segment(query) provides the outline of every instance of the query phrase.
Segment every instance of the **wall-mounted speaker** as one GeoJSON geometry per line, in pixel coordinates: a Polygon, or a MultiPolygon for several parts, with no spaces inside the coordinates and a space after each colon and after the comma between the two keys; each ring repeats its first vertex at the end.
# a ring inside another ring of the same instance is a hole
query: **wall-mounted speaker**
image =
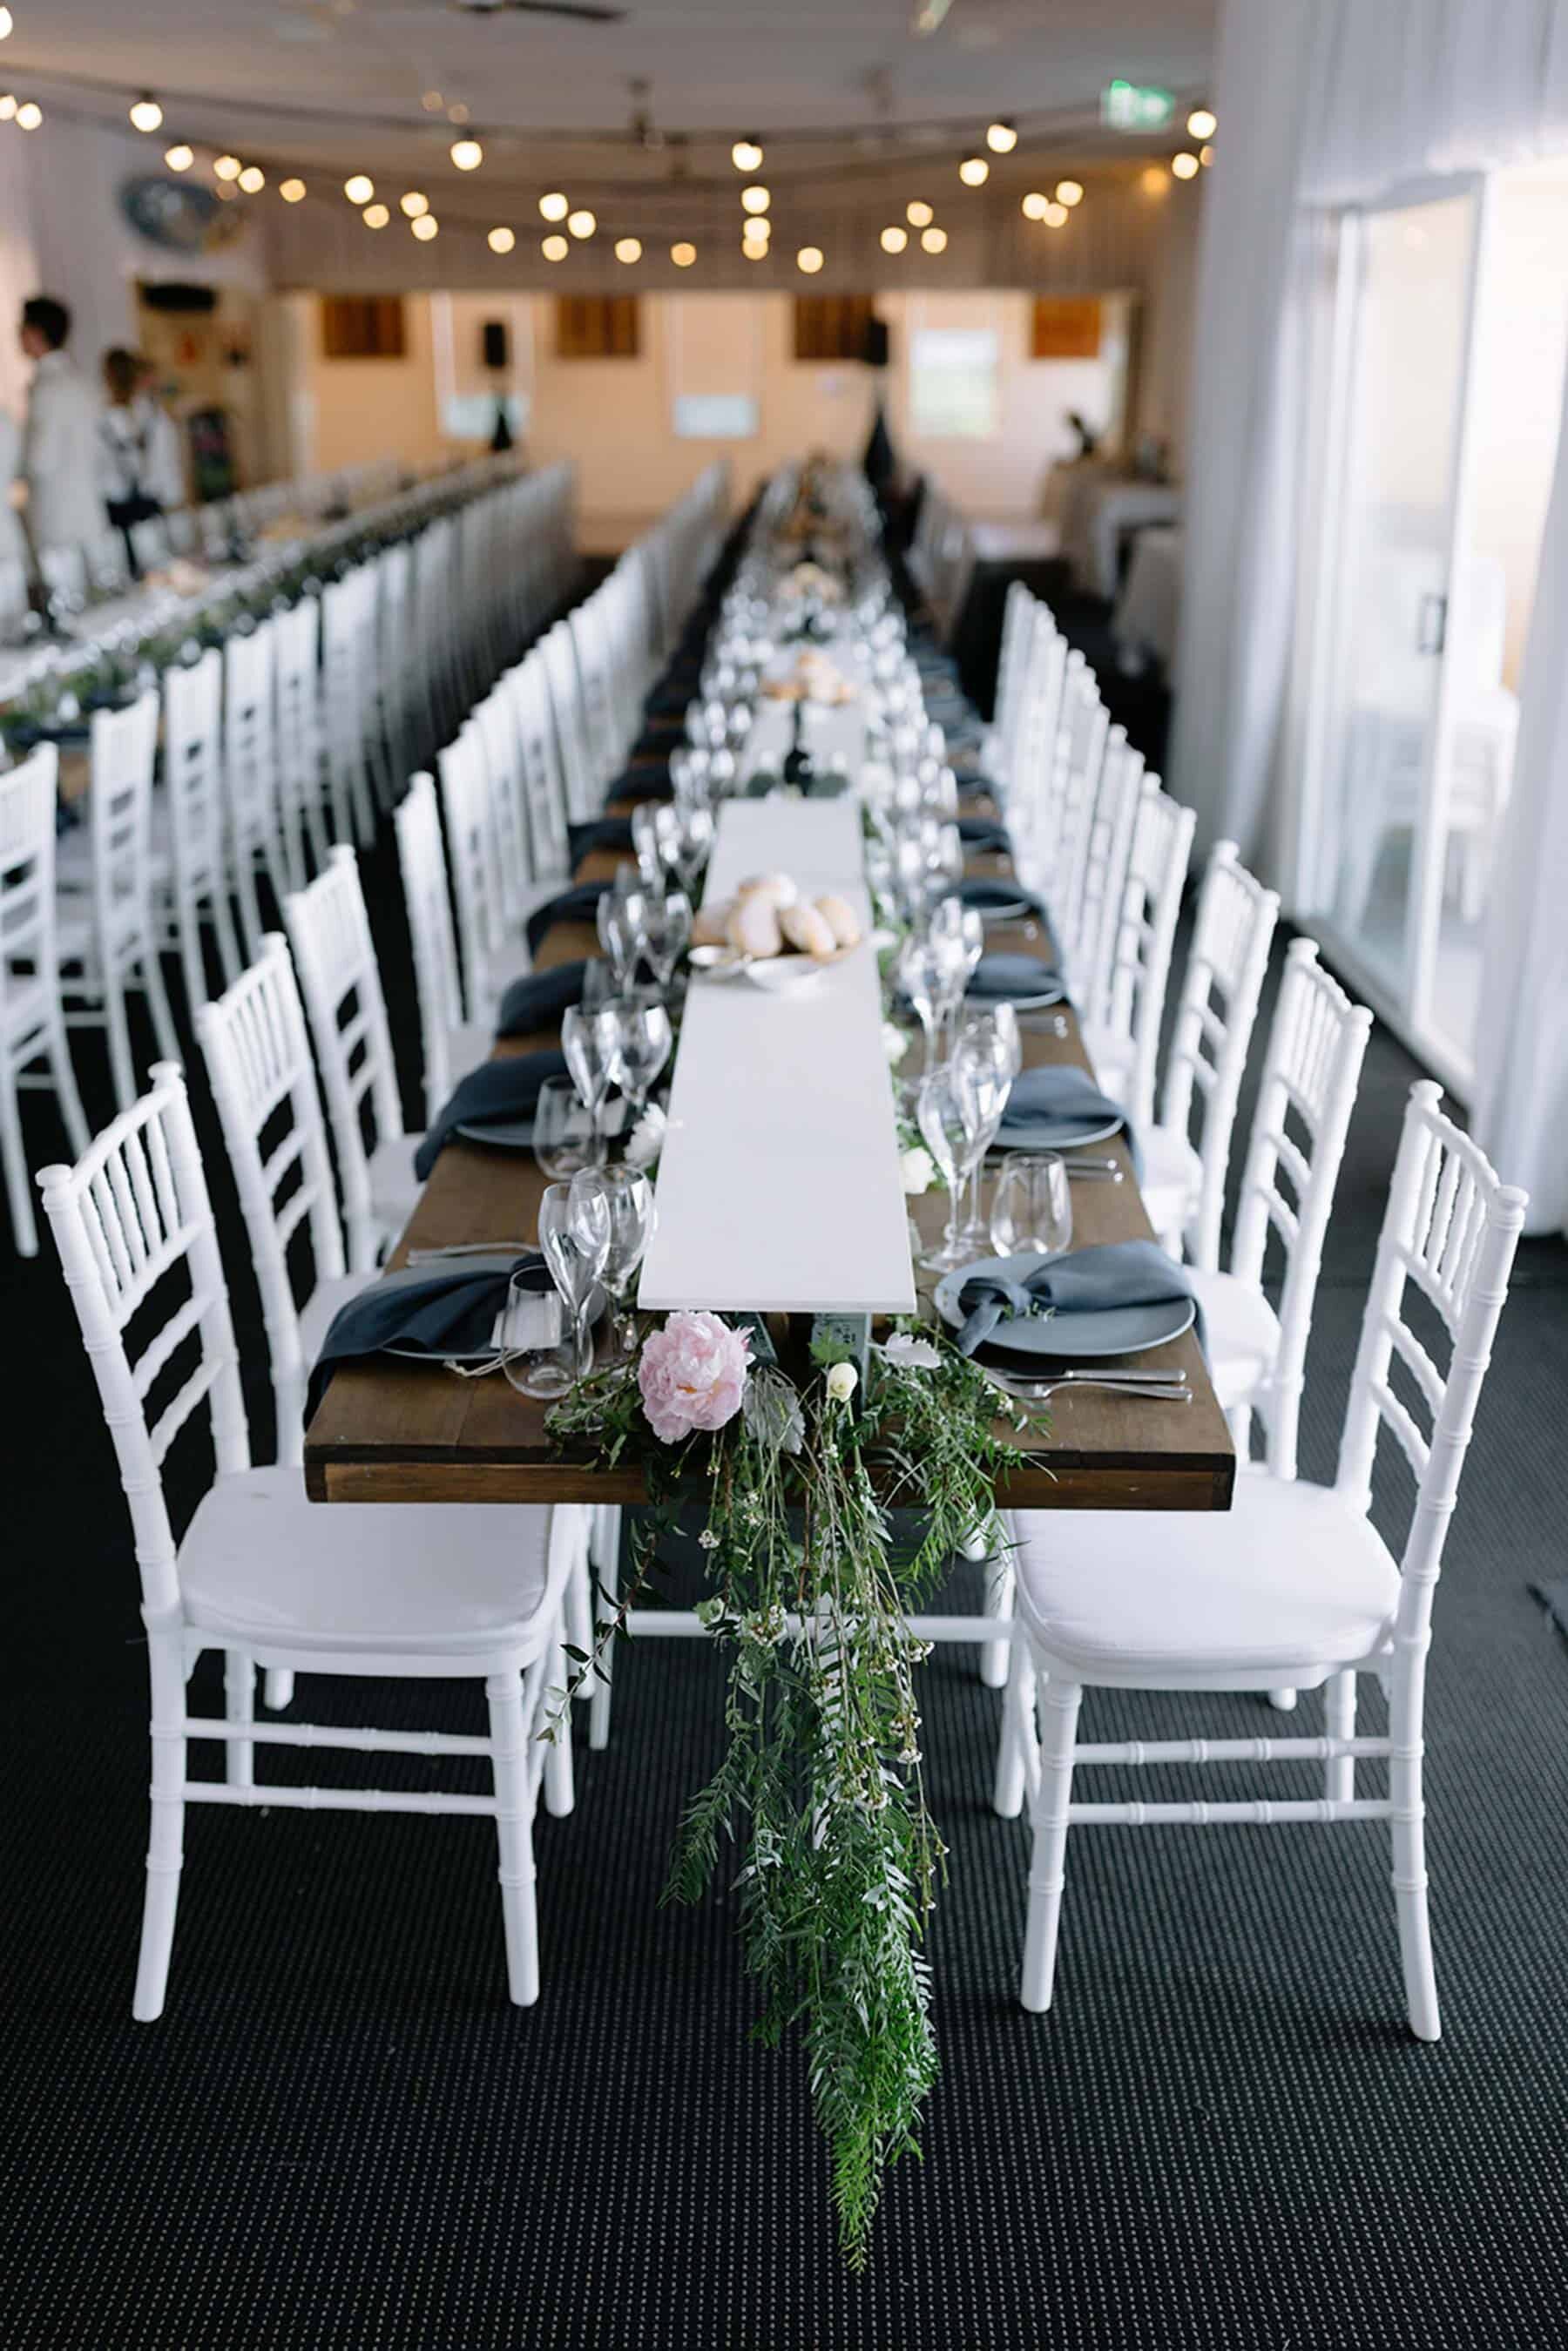
{"type": "Polygon", "coordinates": [[[483,363],[486,370],[498,372],[506,370],[509,364],[509,341],[507,323],[502,320],[486,320],[482,326],[482,345],[483,363]]]}
{"type": "Polygon", "coordinates": [[[866,323],[862,350],[863,363],[875,370],[886,369],[890,360],[890,335],[887,321],[873,315],[866,323]]]}

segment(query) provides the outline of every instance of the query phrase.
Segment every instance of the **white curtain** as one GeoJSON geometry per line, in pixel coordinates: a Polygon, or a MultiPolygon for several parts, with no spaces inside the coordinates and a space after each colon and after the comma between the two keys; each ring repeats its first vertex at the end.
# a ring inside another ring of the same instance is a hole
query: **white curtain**
{"type": "MultiPolygon", "coordinates": [[[[1172,789],[1197,811],[1200,843],[1232,837],[1261,872],[1279,878],[1278,847],[1291,818],[1278,796],[1281,739],[1296,620],[1310,385],[1306,356],[1323,239],[1335,208],[1420,175],[1490,168],[1568,152],[1568,0],[1222,0],[1214,95],[1221,128],[1206,204],[1197,310],[1191,460],[1187,470],[1182,624],[1171,768],[1172,789]]],[[[1568,1086],[1531,1054],[1550,1055],[1549,1034],[1568,1020],[1563,960],[1555,954],[1547,872],[1557,874],[1555,922],[1568,934],[1568,498],[1562,452],[1525,674],[1515,803],[1493,893],[1496,909],[1478,1057],[1484,1085],[1478,1128],[1507,1177],[1532,1186],[1531,1228],[1554,1229],[1568,1213],[1568,1086]],[[1554,866],[1549,843],[1554,768],[1563,832],[1554,866]],[[1519,1040],[1528,1005],[1539,1040],[1528,1053],[1519,1040]]]]}

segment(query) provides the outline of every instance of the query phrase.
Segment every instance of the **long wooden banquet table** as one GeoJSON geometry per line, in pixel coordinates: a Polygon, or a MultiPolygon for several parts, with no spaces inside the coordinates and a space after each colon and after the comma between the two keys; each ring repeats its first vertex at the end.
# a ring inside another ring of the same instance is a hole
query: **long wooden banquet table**
{"type": "MultiPolygon", "coordinates": [[[[546,1405],[517,1394],[502,1375],[460,1378],[440,1367],[384,1360],[339,1368],[306,1434],[305,1470],[310,1498],[322,1502],[635,1502],[644,1497],[641,1471],[563,1452],[545,1429],[546,1405]]],[[[1236,1456],[1196,1338],[1191,1332],[1138,1358],[1141,1366],[1185,1371],[1192,1396],[1186,1405],[1133,1399],[1103,1392],[1059,1390],[1050,1403],[1048,1426],[1020,1438],[1026,1458],[998,1492],[1002,1505],[1036,1510],[1228,1510],[1231,1499],[1236,1456]]],[[[529,1155],[457,1141],[444,1149],[390,1263],[402,1266],[410,1249],[533,1235],[545,1179],[529,1155]]],[[[1124,1142],[1095,1146],[1119,1162],[1124,1180],[1073,1184],[1074,1247],[1151,1237],[1124,1142]]],[[[1024,1027],[1025,1064],[1089,1064],[1074,1014],[1065,1006],[1060,1035],[1050,1021],[1024,1027]]],[[[535,962],[541,969],[598,952],[597,934],[588,923],[559,923],[546,934],[535,962]]],[[[1040,923],[990,929],[988,950],[1050,954],[1040,923]]],[[[920,1232],[933,1238],[945,1221],[946,1195],[936,1191],[908,1204],[920,1232]]],[[[619,856],[599,849],[580,861],[577,880],[612,880],[619,856]]],[[[522,1053],[559,1042],[556,1029],[497,1043],[497,1055],[522,1053]]],[[[931,1278],[917,1273],[923,1311],[929,1315],[931,1278]]],[[[762,1052],[769,1030],[759,1019],[757,1049],[762,1052]]],[[[783,1010],[756,998],[758,1016],[783,1010]]],[[[846,1157],[842,1181],[853,1184],[853,1162],[846,1157]]],[[[993,857],[975,871],[1005,871],[993,857]]]]}

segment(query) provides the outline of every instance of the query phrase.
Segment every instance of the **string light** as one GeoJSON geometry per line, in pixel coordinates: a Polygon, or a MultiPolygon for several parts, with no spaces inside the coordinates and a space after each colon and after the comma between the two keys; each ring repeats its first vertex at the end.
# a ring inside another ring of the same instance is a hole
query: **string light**
{"type": "Polygon", "coordinates": [[[1048,199],[1040,192],[1030,192],[1022,197],[1020,209],[1026,218],[1038,222],[1043,218],[1048,205],[1048,199]]]}
{"type": "Polygon", "coordinates": [[[679,241],[670,247],[670,257],[674,266],[686,269],[694,265],[697,257],[695,246],[686,241],[679,241]]]}
{"type": "Polygon", "coordinates": [[[426,112],[437,112],[443,110],[444,103],[443,94],[438,90],[432,89],[424,91],[422,95],[422,106],[426,112]]]}
{"type": "Polygon", "coordinates": [[[596,216],[591,210],[584,208],[570,212],[566,224],[570,235],[580,240],[586,240],[594,235],[597,225],[596,216]]]}
{"type": "MultiPolygon", "coordinates": [[[[343,193],[348,201],[357,206],[362,206],[373,198],[375,191],[372,180],[362,172],[350,176],[344,183],[343,193]]],[[[233,176],[224,172],[222,160],[214,167],[221,176],[233,176]]]]}
{"type": "Polygon", "coordinates": [[[1152,164],[1145,167],[1139,176],[1138,185],[1145,194],[1152,197],[1163,194],[1168,186],[1168,175],[1163,166],[1152,164]]]}
{"type": "Polygon", "coordinates": [[[1017,147],[1019,135],[1015,126],[1007,120],[997,120],[988,125],[986,135],[987,145],[994,154],[1009,154],[1017,147]]]}
{"type": "Polygon", "coordinates": [[[278,193],[283,201],[291,204],[303,201],[307,193],[306,183],[298,177],[290,177],[279,183],[278,193]]]}
{"type": "Polygon", "coordinates": [[[770,204],[770,192],[765,185],[750,185],[742,190],[741,198],[742,208],[747,214],[759,215],[764,214],[768,211],[770,204]]]}
{"type": "Polygon", "coordinates": [[[459,101],[452,104],[446,110],[448,120],[455,126],[461,126],[466,124],[470,119],[471,110],[466,104],[459,101]]]}
{"type": "Polygon", "coordinates": [[[418,190],[411,190],[403,193],[400,199],[400,209],[406,217],[412,220],[426,214],[430,208],[428,196],[418,190]]]}
{"type": "Polygon", "coordinates": [[[627,236],[617,240],[613,248],[616,259],[623,265],[632,265],[641,259],[643,252],[642,242],[634,236],[627,236]]]}
{"type": "MultiPolygon", "coordinates": [[[[226,183],[235,182],[244,167],[239,158],[232,154],[226,153],[216,157],[213,167],[215,177],[221,182],[226,183]]],[[[372,193],[370,183],[365,182],[366,198],[372,193]]]]}
{"type": "Polygon", "coordinates": [[[760,262],[769,257],[770,246],[768,241],[743,236],[741,247],[744,259],[752,262],[760,262]]]}
{"type": "Polygon", "coordinates": [[[165,152],[163,160],[166,167],[173,172],[182,172],[191,168],[194,160],[193,150],[188,145],[182,142],[171,146],[165,152]]]}
{"type": "Polygon", "coordinates": [[[928,226],[922,232],[921,246],[927,254],[939,254],[946,249],[947,242],[946,232],[938,226],[928,226]]]}
{"type": "Polygon", "coordinates": [[[798,268],[804,274],[814,275],[821,271],[824,263],[824,256],[821,249],[811,245],[800,249],[796,256],[798,268]]]}
{"type": "Polygon", "coordinates": [[[450,151],[451,162],[460,171],[470,172],[478,168],[484,161],[484,148],[476,138],[469,137],[454,141],[450,151]]]}
{"type": "Polygon", "coordinates": [[[6,93],[0,96],[0,121],[7,121],[14,119],[18,110],[18,102],[14,94],[6,93]]]}
{"type": "Polygon", "coordinates": [[[14,20],[12,12],[9,6],[0,5],[0,39],[8,38],[14,28],[14,20]]]}
{"type": "Polygon", "coordinates": [[[541,246],[542,256],[549,262],[559,263],[566,258],[570,250],[570,244],[567,237],[556,233],[544,237],[541,246]]]}
{"type": "Polygon", "coordinates": [[[1207,107],[1194,110],[1187,118],[1186,128],[1190,136],[1201,142],[1212,140],[1218,127],[1217,115],[1207,107]]]}
{"type": "Polygon", "coordinates": [[[1040,216],[1042,223],[1049,227],[1059,228],[1066,224],[1070,216],[1069,209],[1066,204],[1053,200],[1046,205],[1040,216]]]}
{"type": "Polygon", "coordinates": [[[390,210],[384,203],[375,202],[365,207],[361,216],[366,226],[372,230],[381,230],[389,224],[391,216],[390,210]]]}
{"type": "Polygon", "coordinates": [[[1197,175],[1200,168],[1197,155],[1187,151],[1182,151],[1173,156],[1170,168],[1174,175],[1180,180],[1189,180],[1197,175]]]}
{"type": "Polygon", "coordinates": [[[35,101],[27,100],[18,106],[15,119],[18,128],[29,132],[40,126],[43,117],[41,107],[35,101]]]}
{"type": "Polygon", "coordinates": [[[438,223],[434,214],[426,213],[411,222],[412,235],[422,243],[433,240],[438,234],[438,223]]]}
{"type": "Polygon", "coordinates": [[[491,251],[498,255],[508,255],[514,248],[516,241],[514,231],[508,226],[499,225],[488,233],[487,243],[491,251]]]}
{"type": "Polygon", "coordinates": [[[252,165],[242,171],[237,183],[242,192],[252,195],[261,192],[266,183],[264,172],[259,167],[252,165]]]}
{"type": "Polygon", "coordinates": [[[988,179],[989,162],[982,156],[971,156],[964,159],[959,164],[958,171],[960,179],[965,185],[971,187],[979,187],[988,179]]]}
{"type": "Polygon", "coordinates": [[[1205,143],[1199,150],[1199,164],[1206,168],[1211,165],[1214,160],[1215,149],[1211,143],[1205,143]]]}
{"type": "Polygon", "coordinates": [[[731,162],[737,171],[749,173],[760,168],[764,156],[762,145],[753,139],[743,139],[735,142],[731,150],[731,162]]]}
{"type": "Polygon", "coordinates": [[[930,225],[934,217],[933,206],[922,200],[912,200],[906,204],[905,216],[910,225],[917,228],[922,228],[930,225]]]}
{"type": "Polygon", "coordinates": [[[157,131],[163,122],[163,110],[158,101],[149,93],[137,99],[130,108],[129,118],[131,124],[140,133],[150,134],[157,131]]]}
{"type": "Polygon", "coordinates": [[[1083,201],[1084,190],[1081,183],[1071,179],[1065,179],[1058,183],[1055,192],[1056,202],[1071,209],[1083,201]]]}
{"type": "Polygon", "coordinates": [[[547,222],[557,223],[565,219],[570,208],[567,196],[559,191],[542,194],[538,200],[538,212],[547,222]]]}
{"type": "Polygon", "coordinates": [[[883,250],[890,254],[897,254],[904,251],[908,242],[908,235],[906,229],[901,225],[894,225],[882,230],[880,240],[883,250]]]}

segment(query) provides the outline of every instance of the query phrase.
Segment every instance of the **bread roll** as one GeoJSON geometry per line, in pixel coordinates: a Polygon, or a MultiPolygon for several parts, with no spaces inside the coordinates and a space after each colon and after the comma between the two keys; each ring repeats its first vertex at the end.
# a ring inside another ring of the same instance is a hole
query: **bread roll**
{"type": "Polygon", "coordinates": [[[730,902],[725,901],[712,906],[705,906],[694,914],[690,944],[699,946],[722,946],[727,944],[727,923],[731,909],[730,902]]]}
{"type": "Polygon", "coordinates": [[[863,935],[860,920],[854,910],[841,896],[831,893],[815,900],[815,910],[829,925],[837,946],[841,949],[848,949],[857,945],[863,935]]]}
{"type": "Polygon", "coordinates": [[[767,896],[777,906],[794,904],[799,896],[798,886],[789,875],[775,872],[745,878],[737,887],[737,899],[743,901],[753,896],[767,896]]]}
{"type": "Polygon", "coordinates": [[[727,928],[729,944],[739,953],[760,960],[778,956],[783,948],[779,914],[770,896],[755,893],[738,901],[730,912],[727,928]]]}
{"type": "Polygon", "coordinates": [[[789,946],[817,960],[829,960],[837,950],[833,928],[814,906],[799,904],[780,909],[778,919],[783,936],[789,946]]]}

